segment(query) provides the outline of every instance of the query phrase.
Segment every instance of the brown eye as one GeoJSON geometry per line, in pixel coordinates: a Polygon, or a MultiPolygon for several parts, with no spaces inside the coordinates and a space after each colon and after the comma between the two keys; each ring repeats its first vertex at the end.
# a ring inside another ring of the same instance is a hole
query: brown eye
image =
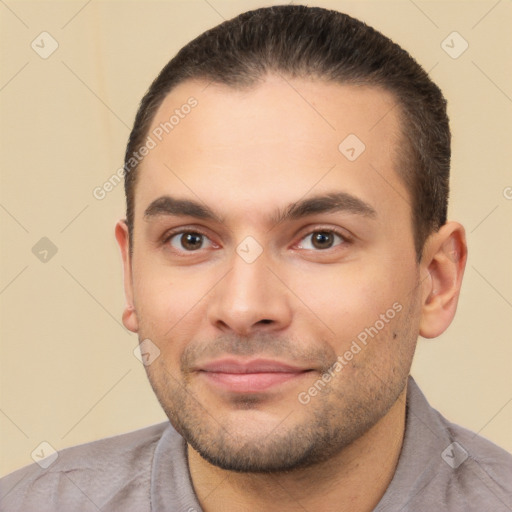
{"type": "Polygon", "coordinates": [[[183,233],[179,233],[175,235],[170,238],[170,243],[176,250],[195,251],[204,248],[205,245],[211,245],[209,239],[200,233],[194,232],[185,232],[183,233]]]}
{"type": "Polygon", "coordinates": [[[318,232],[313,234],[312,239],[312,245],[318,249],[324,249],[329,248],[333,245],[334,241],[334,234],[327,232],[318,232]]]}
{"type": "Polygon", "coordinates": [[[316,249],[321,250],[329,249],[336,245],[341,245],[339,244],[345,242],[344,238],[332,231],[316,231],[309,234],[301,240],[300,248],[305,249],[312,250],[316,249]]]}

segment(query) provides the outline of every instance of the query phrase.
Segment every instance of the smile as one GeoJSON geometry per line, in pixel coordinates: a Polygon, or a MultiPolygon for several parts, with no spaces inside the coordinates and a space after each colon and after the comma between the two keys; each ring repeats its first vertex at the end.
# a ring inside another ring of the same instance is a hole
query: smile
{"type": "Polygon", "coordinates": [[[255,393],[270,389],[284,383],[301,378],[311,371],[311,369],[299,367],[276,361],[259,359],[250,361],[243,361],[232,359],[223,359],[203,365],[199,370],[201,377],[206,379],[210,384],[223,390],[238,393],[255,393]]]}

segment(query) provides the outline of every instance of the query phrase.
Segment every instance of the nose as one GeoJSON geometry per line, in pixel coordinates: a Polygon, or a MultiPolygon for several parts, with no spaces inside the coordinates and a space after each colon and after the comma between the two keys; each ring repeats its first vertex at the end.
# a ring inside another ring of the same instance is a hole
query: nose
{"type": "Polygon", "coordinates": [[[267,260],[262,256],[252,263],[248,263],[234,253],[232,268],[217,285],[210,296],[208,307],[208,319],[213,326],[224,333],[232,333],[241,336],[246,336],[260,332],[274,332],[282,330],[289,326],[292,316],[290,301],[290,292],[276,274],[274,270],[270,270],[267,260]]]}

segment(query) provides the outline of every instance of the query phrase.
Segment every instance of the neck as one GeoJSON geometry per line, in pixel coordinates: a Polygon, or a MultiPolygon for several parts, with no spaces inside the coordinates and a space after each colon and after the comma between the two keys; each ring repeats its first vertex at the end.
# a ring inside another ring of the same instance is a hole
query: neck
{"type": "Polygon", "coordinates": [[[261,474],[233,472],[221,469],[207,462],[192,448],[188,446],[189,464],[193,485],[202,508],[206,512],[225,511],[227,502],[231,512],[265,512],[269,510],[294,511],[298,509],[327,512],[365,512],[373,510],[382,497],[393,477],[400,453],[405,429],[405,404],[406,388],[398,399],[382,419],[362,436],[338,454],[327,461],[304,469],[283,473],[261,474]]]}

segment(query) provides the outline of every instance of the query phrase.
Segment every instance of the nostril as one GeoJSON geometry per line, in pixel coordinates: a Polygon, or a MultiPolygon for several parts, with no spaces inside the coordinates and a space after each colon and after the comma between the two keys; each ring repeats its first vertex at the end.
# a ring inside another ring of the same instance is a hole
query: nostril
{"type": "Polygon", "coordinates": [[[259,322],[260,323],[267,324],[272,323],[272,320],[268,319],[264,319],[259,322]]]}

